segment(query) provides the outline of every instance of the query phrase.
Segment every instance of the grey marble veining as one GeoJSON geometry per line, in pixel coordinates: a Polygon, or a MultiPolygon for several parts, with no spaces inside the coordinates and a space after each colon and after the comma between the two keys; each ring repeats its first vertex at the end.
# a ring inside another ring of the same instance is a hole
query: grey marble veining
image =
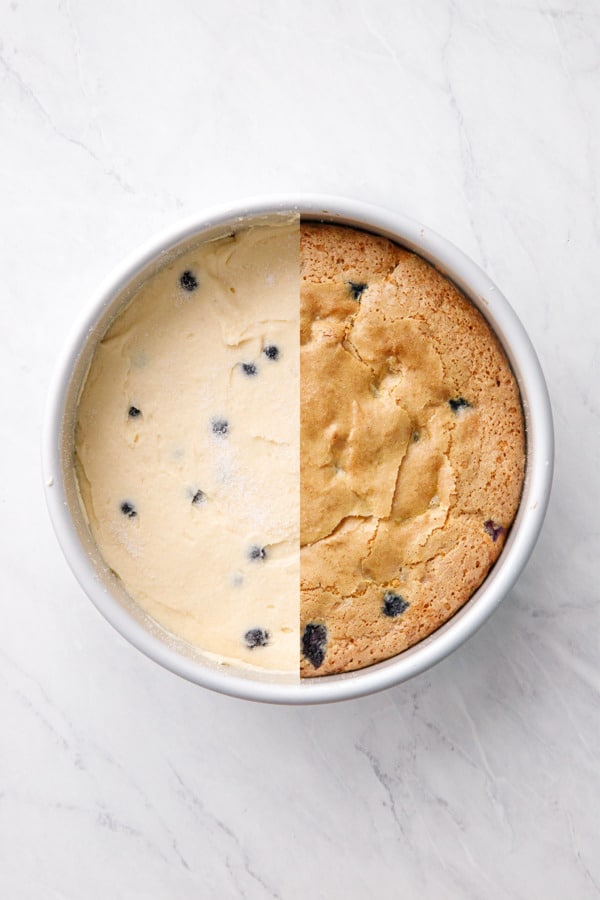
{"type": "Polygon", "coordinates": [[[94,3],[78,0],[32,4],[14,0],[0,8],[0,374],[1,521],[0,568],[0,896],[18,900],[213,898],[414,898],[586,900],[600,895],[599,817],[600,793],[599,437],[600,133],[600,8],[594,0],[507,2],[454,0],[271,4],[259,2],[94,3]],[[39,429],[48,379],[68,328],[102,277],[132,248],[175,219],[210,204],[246,195],[287,190],[338,193],[406,212],[447,236],[487,269],[513,304],[534,341],[548,380],[556,419],[557,463],[553,496],[543,535],[518,585],[486,626],[447,661],[408,684],[362,700],[316,709],[272,708],[213,695],[164,672],[127,645],[94,611],[63,562],[44,507],[39,469],[39,429]]]}

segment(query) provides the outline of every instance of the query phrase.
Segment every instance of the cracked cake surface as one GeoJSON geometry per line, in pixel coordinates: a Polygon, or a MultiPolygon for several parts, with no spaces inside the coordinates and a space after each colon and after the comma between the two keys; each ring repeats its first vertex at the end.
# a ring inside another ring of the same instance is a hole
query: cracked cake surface
{"type": "Polygon", "coordinates": [[[300,355],[300,476],[301,674],[305,677],[351,671],[396,655],[433,632],[469,599],[498,557],[518,507],[524,471],[525,435],[519,392],[506,357],[484,318],[450,281],[420,257],[383,238],[339,225],[301,224],[300,355]]]}

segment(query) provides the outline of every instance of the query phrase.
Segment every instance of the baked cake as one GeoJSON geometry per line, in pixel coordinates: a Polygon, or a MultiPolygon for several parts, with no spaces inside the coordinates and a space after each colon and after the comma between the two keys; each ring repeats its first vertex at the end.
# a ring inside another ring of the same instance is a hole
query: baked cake
{"type": "Polygon", "coordinates": [[[418,256],[380,237],[339,226],[303,224],[301,230],[301,586],[302,676],[324,675],[357,669],[396,655],[433,632],[467,601],[499,555],[519,503],[525,460],[523,416],[516,382],[501,347],[480,313],[447,278],[418,256]]]}

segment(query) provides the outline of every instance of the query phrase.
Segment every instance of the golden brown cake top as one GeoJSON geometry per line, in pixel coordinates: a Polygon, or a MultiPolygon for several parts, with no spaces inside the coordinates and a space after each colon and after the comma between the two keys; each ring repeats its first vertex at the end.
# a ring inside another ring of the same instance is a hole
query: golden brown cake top
{"type": "Polygon", "coordinates": [[[304,224],[301,230],[301,608],[304,642],[303,675],[317,675],[354,669],[394,655],[429,634],[466,602],[497,558],[519,503],[524,465],[524,425],[518,390],[504,353],[483,317],[452,283],[421,258],[379,237],[339,226],[304,224]]]}

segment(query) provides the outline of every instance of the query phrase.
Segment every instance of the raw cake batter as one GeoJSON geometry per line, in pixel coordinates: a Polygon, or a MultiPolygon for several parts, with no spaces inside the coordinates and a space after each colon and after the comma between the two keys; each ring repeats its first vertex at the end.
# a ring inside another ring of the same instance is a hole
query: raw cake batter
{"type": "Polygon", "coordinates": [[[80,399],[76,435],[76,462],[81,495],[91,531],[108,566],[118,574],[129,594],[164,628],[226,662],[297,673],[299,638],[299,223],[293,221],[284,226],[260,226],[190,250],[152,277],[108,330],[93,359],[80,399]]]}

